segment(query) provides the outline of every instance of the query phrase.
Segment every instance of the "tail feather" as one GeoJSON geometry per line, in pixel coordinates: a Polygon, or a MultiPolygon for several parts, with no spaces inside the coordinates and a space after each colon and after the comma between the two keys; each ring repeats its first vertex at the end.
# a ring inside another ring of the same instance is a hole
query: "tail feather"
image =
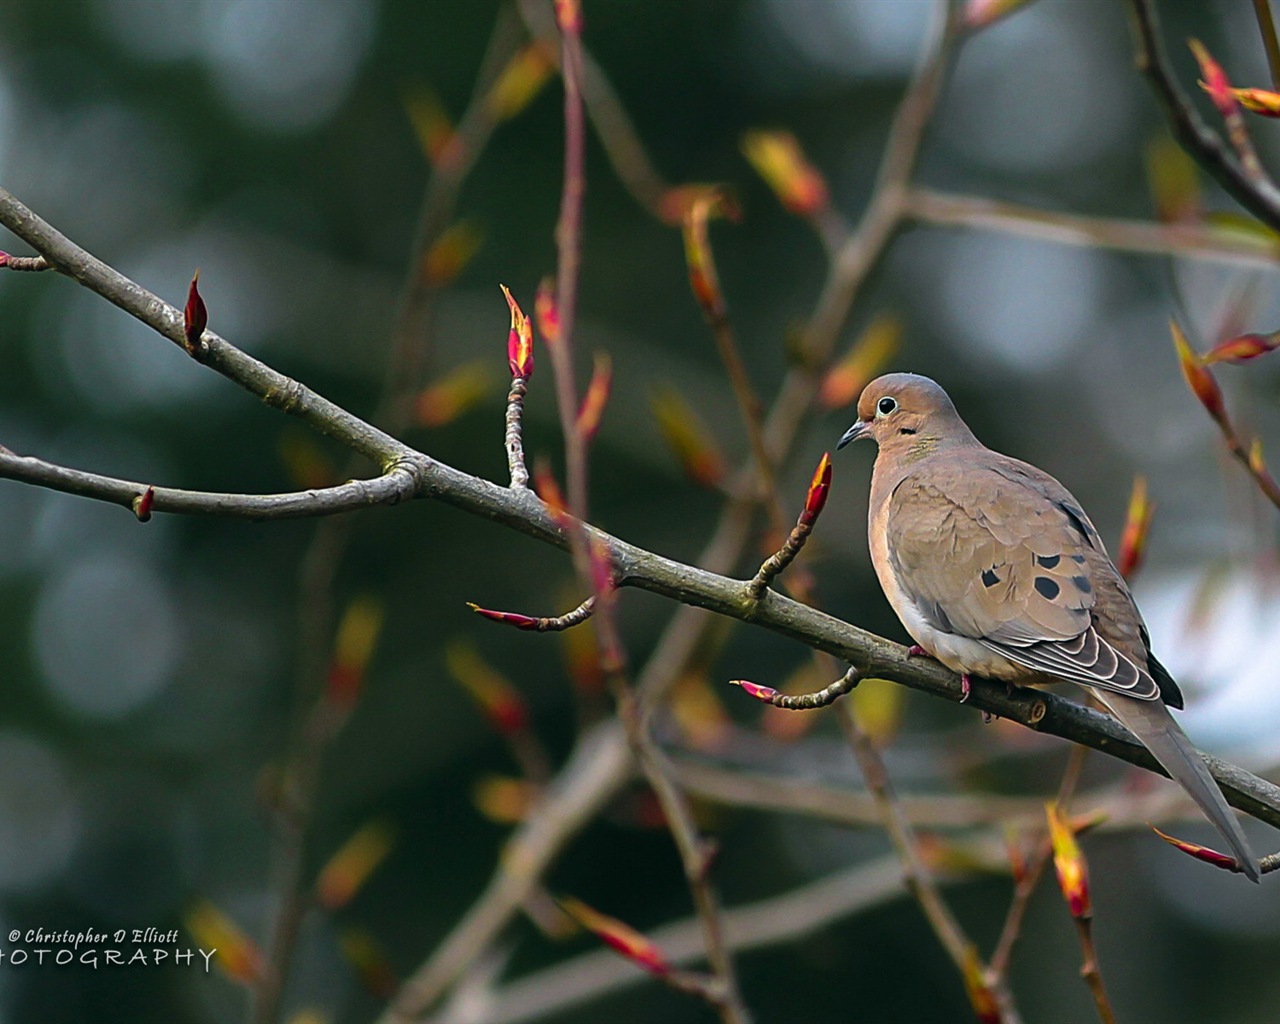
{"type": "Polygon", "coordinates": [[[1207,766],[1162,701],[1134,699],[1096,689],[1091,690],[1146,747],[1169,774],[1191,797],[1227,842],[1246,876],[1256,883],[1260,877],[1260,868],[1239,824],[1207,766]]]}

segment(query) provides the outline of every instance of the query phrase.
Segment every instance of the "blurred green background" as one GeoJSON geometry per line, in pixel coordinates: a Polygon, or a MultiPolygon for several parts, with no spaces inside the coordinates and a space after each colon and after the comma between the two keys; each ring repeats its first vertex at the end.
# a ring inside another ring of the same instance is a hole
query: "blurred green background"
{"type": "MultiPolygon", "coordinates": [[[[0,6],[0,184],[93,253],[178,306],[197,266],[213,330],[362,416],[374,413],[429,167],[408,110],[431,91],[453,119],[464,109],[500,5],[484,0],[12,0],[0,6]]],[[[299,651],[299,576],[316,525],[157,518],[143,528],[122,510],[5,481],[0,490],[0,929],[180,928],[191,902],[204,897],[262,941],[273,909],[268,794],[287,742],[299,651]]],[[[1248,308],[1250,330],[1276,328],[1275,273],[1062,246],[967,230],[917,227],[896,241],[855,311],[842,348],[880,311],[896,312],[907,330],[894,365],[938,378],[983,440],[1058,475],[1115,543],[1133,474],[1146,473],[1159,509],[1148,568],[1137,589],[1159,651],[1189,692],[1188,730],[1201,745],[1261,770],[1280,760],[1280,609],[1274,572],[1274,515],[1220,456],[1211,425],[1181,384],[1165,322],[1180,304],[1206,337],[1231,309],[1248,308]]],[[[536,730],[558,763],[575,739],[575,708],[558,641],[480,623],[463,602],[551,615],[581,597],[564,555],[444,507],[422,503],[362,514],[333,588],[336,605],[371,594],[387,616],[360,705],[325,757],[307,875],[371,817],[395,822],[396,847],[349,907],[306,918],[285,1007],[336,1021],[370,1020],[381,1007],[340,952],[342,930],[366,929],[399,975],[415,967],[483,889],[507,830],[477,813],[471,787],[484,774],[513,772],[506,750],[444,667],[447,644],[469,639],[531,702],[536,730]]],[[[822,246],[804,223],[784,212],[741,155],[740,136],[754,126],[794,130],[850,220],[866,203],[888,125],[933,8],[922,0],[586,0],[586,39],[668,180],[732,183],[745,211],[740,223],[712,228],[720,272],[752,380],[769,400],[786,368],[785,339],[812,307],[827,269],[822,246]]],[[[295,489],[296,453],[312,443],[338,466],[345,458],[66,279],[0,274],[0,444],[72,466],[174,486],[260,492],[295,489]]],[[[1151,219],[1144,150],[1162,132],[1156,106],[1134,71],[1123,5],[1044,0],[970,40],[944,93],[918,178],[935,187],[1079,213],[1151,219]]],[[[695,558],[715,521],[718,499],[684,482],[648,409],[655,388],[678,386],[736,461],[747,454],[733,400],[686,280],[680,236],[630,199],[591,139],[578,333],[580,380],[595,349],[614,356],[614,394],[592,454],[592,520],[626,539],[679,559],[695,558]]],[[[1101,963],[1122,1020],[1273,1021],[1280,994],[1280,898],[1183,861],[1145,834],[1090,839],[1101,963]]],[[[554,77],[519,116],[501,125],[461,191],[457,212],[482,232],[483,246],[430,312],[429,379],[481,358],[505,375],[506,283],[530,310],[538,279],[554,270],[562,153],[561,92],[554,77]]],[[[741,958],[745,995],[760,1021],[964,1021],[970,1013],[960,982],[912,903],[902,899],[795,943],[741,958]]],[[[0,964],[0,1021],[227,1021],[243,1017],[244,989],[222,976],[172,966],[94,969],[0,964]]],[[[689,914],[689,901],[671,840],[621,807],[576,838],[548,881],[643,929],[689,914]]],[[[958,751],[987,753],[968,782],[1047,795],[1056,787],[1066,748],[980,728],[975,715],[912,696],[888,761],[902,789],[947,787],[958,751]]],[[[887,848],[882,836],[791,817],[711,810],[705,821],[724,846],[718,869],[728,904],[757,899],[887,848]]],[[[813,568],[824,607],[880,634],[904,639],[870,573],[863,530],[870,451],[839,457],[832,501],[815,535],[813,568]]],[[[1028,1020],[1091,1019],[1071,925],[1049,884],[1034,901],[1011,983],[1028,1020]]],[[[1265,60],[1247,4],[1167,10],[1166,34],[1185,86],[1196,76],[1180,39],[1199,35],[1241,84],[1266,84],[1265,60]]],[[[504,479],[500,390],[441,428],[411,427],[403,438],[468,473],[504,479]]],[[[795,744],[739,738],[755,762],[804,777],[856,785],[852,763],[830,719],[795,744]]],[[[738,628],[709,676],[778,682],[804,661],[805,651],[763,632],[738,628]]],[[[559,1014],[556,1021],[708,1021],[706,1008],[647,982],[626,995],[559,1014]]],[[[1277,436],[1276,370],[1261,364],[1221,376],[1264,440],[1277,436]]],[[[781,476],[786,503],[798,509],[811,469],[852,419],[848,409],[820,417],[781,476]]],[[[958,913],[985,949],[995,940],[1008,885],[997,878],[952,888],[958,913]]],[[[648,595],[624,593],[621,618],[632,665],[641,665],[672,606],[648,595]]],[[[527,449],[560,461],[548,362],[541,363],[528,404],[527,449]]],[[[593,947],[581,937],[562,949],[519,922],[514,974],[593,947]]],[[[753,730],[759,715],[733,692],[721,694],[733,718],[753,730]]],[[[1265,158],[1276,153],[1272,128],[1254,131],[1265,158]]],[[[1093,757],[1086,781],[1120,774],[1093,757]]]]}

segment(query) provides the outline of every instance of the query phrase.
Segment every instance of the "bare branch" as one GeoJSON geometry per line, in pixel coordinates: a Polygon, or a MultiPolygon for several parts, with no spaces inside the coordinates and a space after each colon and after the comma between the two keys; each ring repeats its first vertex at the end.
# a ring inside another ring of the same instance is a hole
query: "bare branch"
{"type": "MultiPolygon", "coordinates": [[[[767,947],[813,934],[837,920],[899,898],[905,892],[897,859],[888,856],[824,877],[783,894],[727,910],[724,916],[729,945],[736,952],[767,947]]],[[[451,1005],[429,1020],[435,1024],[507,1024],[540,1018],[553,1010],[570,1007],[649,981],[648,977],[611,952],[599,951],[581,955],[514,981],[464,1007],[451,1005]]],[[[676,965],[696,964],[702,956],[700,923],[694,918],[656,928],[648,933],[676,965]]]]}
{"type": "Polygon", "coordinates": [[[1264,238],[1224,231],[1203,223],[1162,223],[1116,218],[1094,217],[1044,210],[980,196],[956,195],[916,186],[908,192],[907,215],[922,223],[993,231],[1055,243],[1260,267],[1275,267],[1280,260],[1280,246],[1264,238]]]}
{"type": "Polygon", "coordinates": [[[197,491],[161,487],[73,469],[33,457],[0,450],[0,477],[128,507],[142,518],[137,502],[150,490],[153,494],[147,511],[263,520],[307,518],[335,515],[379,505],[390,505],[414,497],[419,487],[422,456],[393,463],[384,475],[368,480],[355,480],[331,487],[288,493],[260,495],[197,491]]]}

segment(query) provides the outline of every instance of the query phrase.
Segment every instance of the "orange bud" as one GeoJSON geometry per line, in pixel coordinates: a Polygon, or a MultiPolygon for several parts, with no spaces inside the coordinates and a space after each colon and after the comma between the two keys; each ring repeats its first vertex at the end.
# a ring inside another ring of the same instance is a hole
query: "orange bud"
{"type": "Polygon", "coordinates": [[[281,437],[279,444],[279,455],[291,481],[300,489],[313,489],[331,486],[339,482],[339,474],[331,461],[310,435],[289,431],[281,437]]]}
{"type": "Polygon", "coordinates": [[[1221,115],[1225,118],[1235,115],[1239,109],[1236,97],[1229,80],[1221,66],[1197,39],[1190,39],[1189,45],[1199,65],[1203,78],[1199,84],[1208,94],[1221,115]]]}
{"type": "Polygon", "coordinates": [[[809,162],[795,136],[789,132],[754,130],[746,133],[742,142],[742,148],[745,156],[774,192],[785,209],[800,216],[811,216],[827,208],[829,204],[829,192],[824,178],[809,162]]]}
{"type": "Polygon", "coordinates": [[[1245,333],[1218,343],[1203,356],[1202,362],[1206,365],[1218,362],[1244,363],[1267,353],[1280,346],[1280,332],[1271,334],[1245,333]]]}
{"type": "Polygon", "coordinates": [[[776,689],[751,682],[747,680],[739,679],[729,681],[731,685],[739,686],[749,695],[763,702],[771,702],[780,693],[776,689]]]}
{"type": "Polygon", "coordinates": [[[898,318],[890,314],[880,314],[867,326],[846,354],[828,370],[820,386],[818,400],[823,407],[830,409],[841,408],[855,401],[865,387],[878,373],[898,349],[902,333],[902,324],[898,318]]]}
{"type": "Polygon", "coordinates": [[[1280,117],[1280,93],[1256,88],[1238,88],[1231,91],[1241,106],[1250,111],[1266,117],[1276,118],[1280,117]]]}
{"type": "Polygon", "coordinates": [[[566,896],[557,898],[557,902],[563,911],[581,927],[594,934],[609,946],[645,970],[657,975],[664,975],[670,973],[671,965],[661,948],[635,929],[617,919],[601,913],[578,899],[566,896]]]}
{"type": "Polygon", "coordinates": [[[428,87],[421,87],[405,97],[404,106],[421,148],[429,163],[438,168],[459,154],[453,125],[438,95],[428,87]]]}
{"type": "Polygon", "coordinates": [[[386,1000],[394,996],[399,988],[399,980],[386,954],[372,936],[365,929],[345,929],[338,938],[344,955],[355,971],[365,989],[377,999],[386,1000]]]}
{"type": "Polygon", "coordinates": [[[453,421],[477,405],[492,392],[494,382],[489,363],[481,359],[456,367],[439,380],[422,390],[414,401],[416,418],[421,425],[429,427],[441,427],[453,421]]]}
{"type": "Polygon", "coordinates": [[[1209,848],[1173,837],[1152,826],[1158,836],[1171,845],[1190,856],[1219,868],[1237,873],[1241,871],[1239,863],[1232,857],[1209,848]]]}
{"type": "Polygon", "coordinates": [[[138,521],[144,523],[150,521],[155,494],[155,486],[148,486],[144,492],[134,497],[131,502],[131,507],[138,521]]]}
{"type": "Polygon", "coordinates": [[[1254,438],[1250,445],[1247,458],[1250,471],[1256,476],[1261,477],[1267,475],[1267,469],[1264,457],[1262,444],[1260,438],[1254,438]]]}
{"type": "Polygon", "coordinates": [[[722,184],[690,183],[669,188],[659,198],[657,204],[658,215],[662,223],[672,226],[682,225],[694,205],[710,197],[718,200],[720,216],[735,222],[741,218],[741,210],[729,189],[722,184]]]}
{"type": "Polygon", "coordinates": [[[1130,579],[1142,564],[1147,538],[1155,506],[1148,500],[1146,478],[1140,475],[1134,481],[1116,562],[1117,568],[1125,579],[1130,579]]]}
{"type": "Polygon", "coordinates": [[[1061,890],[1073,917],[1084,919],[1092,916],[1086,863],[1076,839],[1073,827],[1055,801],[1046,805],[1046,809],[1053,851],[1055,867],[1061,890]]]}
{"type": "Polygon", "coordinates": [[[354,833],[330,858],[318,875],[316,883],[316,897],[321,906],[333,910],[348,904],[391,850],[394,844],[395,829],[388,821],[380,820],[366,824],[354,833]]]}
{"type": "Polygon", "coordinates": [[[563,525],[569,517],[566,499],[558,482],[547,464],[540,460],[535,463],[533,477],[535,490],[541,500],[547,505],[551,515],[563,525]]]}
{"type": "Polygon", "coordinates": [[[211,901],[201,898],[184,915],[185,926],[201,948],[212,949],[220,967],[232,979],[247,985],[255,984],[261,975],[263,959],[260,951],[251,939],[211,901]]]}
{"type": "Polygon", "coordinates": [[[1192,348],[1185,335],[1176,321],[1171,320],[1170,325],[1181,369],[1187,384],[1212,418],[1221,425],[1228,425],[1224,401],[1220,388],[1201,358],[1192,348]]]}
{"type": "Polygon", "coordinates": [[[533,373],[533,349],[532,329],[528,319],[506,286],[501,285],[502,290],[510,309],[511,317],[508,344],[509,365],[512,376],[528,379],[533,373]]]}
{"type": "Polygon", "coordinates": [[[964,986],[973,1010],[980,1024],[1002,1024],[1003,1018],[997,998],[987,979],[984,967],[974,947],[965,945],[962,972],[964,986]]]}
{"type": "Polygon", "coordinates": [[[383,608],[379,601],[368,596],[356,598],[349,603],[338,626],[328,683],[328,692],[331,700],[340,706],[349,707],[355,702],[363,685],[366,670],[373,653],[383,620],[383,608]]]}
{"type": "Polygon", "coordinates": [[[438,288],[446,286],[458,276],[478,251],[483,239],[482,231],[472,221],[462,220],[450,226],[437,238],[424,255],[421,267],[422,279],[429,287],[438,288]]]}
{"type": "Polygon", "coordinates": [[[507,120],[519,114],[539,93],[554,71],[553,61],[549,58],[542,44],[536,42],[528,45],[513,56],[495,83],[486,100],[491,116],[498,121],[507,120]]]}
{"type": "Polygon", "coordinates": [[[527,728],[529,716],[525,700],[506,677],[486,663],[470,645],[462,642],[452,642],[445,650],[446,665],[451,674],[466,690],[485,715],[491,725],[500,735],[509,736],[527,728]]]}
{"type": "Polygon", "coordinates": [[[504,825],[513,825],[523,821],[541,795],[541,788],[531,781],[507,776],[489,775],[478,780],[472,788],[472,800],[479,812],[490,821],[504,825]]]}
{"type": "Polygon", "coordinates": [[[726,473],[725,460],[711,434],[682,396],[672,388],[666,387],[652,397],[651,406],[662,435],[687,477],[701,486],[715,487],[723,480],[726,473]]]}
{"type": "Polygon", "coordinates": [[[587,444],[593,439],[599,428],[602,416],[610,394],[612,374],[611,359],[606,353],[597,353],[595,357],[593,373],[576,418],[576,429],[587,444]]]}
{"type": "Polygon", "coordinates": [[[986,27],[1027,5],[1031,0],[968,0],[964,8],[962,19],[963,28],[969,31],[976,31],[986,27]]]}
{"type": "Polygon", "coordinates": [[[832,467],[829,453],[824,453],[812,479],[807,493],[804,511],[807,516],[815,518],[820,514],[826,502],[830,490],[832,479],[832,467]]]}
{"type": "Polygon", "coordinates": [[[582,30],[582,18],[580,0],[554,0],[554,6],[557,23],[561,32],[567,35],[579,35],[582,30]]]}
{"type": "Polygon", "coordinates": [[[712,191],[703,194],[693,200],[686,212],[683,223],[683,234],[686,259],[691,289],[706,317],[721,318],[726,312],[726,306],[720,286],[708,233],[708,222],[711,217],[719,215],[722,209],[719,192],[712,191]]]}
{"type": "Polygon", "coordinates": [[[535,300],[535,315],[540,333],[547,344],[552,347],[561,341],[561,323],[556,298],[556,287],[554,279],[550,277],[545,277],[540,281],[535,300]]]}
{"type": "Polygon", "coordinates": [[[184,331],[185,347],[188,353],[194,355],[201,350],[202,335],[207,326],[208,318],[207,309],[198,288],[199,269],[192,278],[184,311],[184,331]]]}
{"type": "Polygon", "coordinates": [[[1203,209],[1200,185],[1200,173],[1195,163],[1173,139],[1166,135],[1160,135],[1146,147],[1146,167],[1149,186],[1155,205],[1158,219],[1165,223],[1180,223],[1198,219],[1203,209]]]}

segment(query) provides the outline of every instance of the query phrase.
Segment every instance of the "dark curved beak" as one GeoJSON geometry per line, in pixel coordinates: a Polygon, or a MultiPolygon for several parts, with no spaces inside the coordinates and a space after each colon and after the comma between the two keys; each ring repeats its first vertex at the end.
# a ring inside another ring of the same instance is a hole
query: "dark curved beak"
{"type": "Polygon", "coordinates": [[[840,439],[837,445],[837,450],[841,449],[848,444],[861,438],[867,434],[870,426],[869,422],[858,420],[846,431],[840,439]]]}

